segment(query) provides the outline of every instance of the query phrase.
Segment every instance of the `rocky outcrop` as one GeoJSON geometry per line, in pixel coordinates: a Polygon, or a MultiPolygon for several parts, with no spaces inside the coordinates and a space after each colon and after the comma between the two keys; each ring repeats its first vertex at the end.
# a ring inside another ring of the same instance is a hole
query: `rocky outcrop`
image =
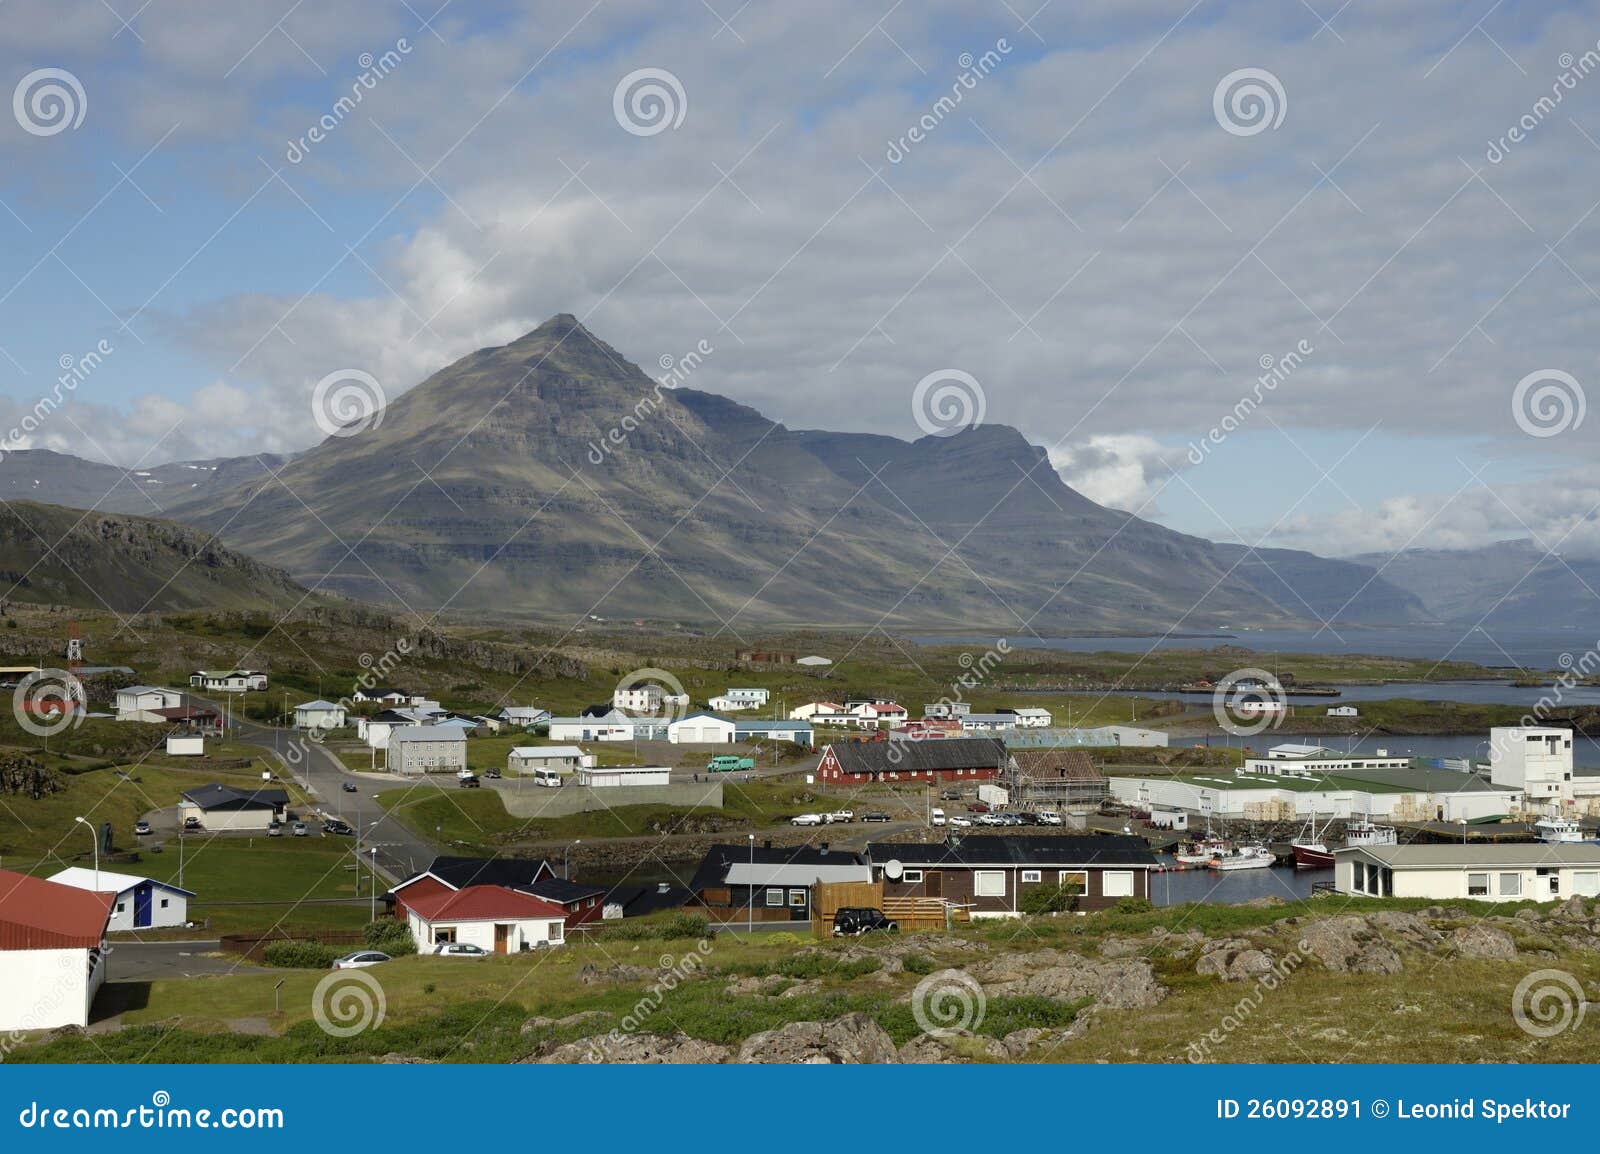
{"type": "Polygon", "coordinates": [[[1450,936],[1450,945],[1453,951],[1462,957],[1495,960],[1510,960],[1518,956],[1515,942],[1509,933],[1481,922],[1469,926],[1456,929],[1450,936]]]}
{"type": "Polygon", "coordinates": [[[981,1061],[1007,1061],[1010,1057],[1009,1047],[994,1038],[975,1035],[962,1029],[938,1035],[922,1034],[907,1043],[898,1053],[898,1061],[907,1064],[969,1064],[981,1061]]]}
{"type": "Polygon", "coordinates": [[[898,1055],[892,1039],[874,1019],[863,1013],[852,1013],[827,1022],[797,1022],[752,1035],[741,1045],[736,1060],[741,1063],[770,1064],[890,1064],[898,1061],[898,1055]]]}
{"type": "Polygon", "coordinates": [[[1244,939],[1227,939],[1208,943],[1203,949],[1195,971],[1202,976],[1215,976],[1227,981],[1240,981],[1253,980],[1273,971],[1275,963],[1271,954],[1244,939]]]}
{"type": "Polygon", "coordinates": [[[714,1064],[728,1061],[731,1053],[728,1047],[691,1038],[682,1034],[664,1035],[642,1034],[616,1034],[586,1039],[558,1046],[538,1056],[524,1060],[542,1064],[714,1064]]]}
{"type": "Polygon", "coordinates": [[[1036,995],[1067,1002],[1088,999],[1099,1009],[1141,1009],[1158,1004],[1168,992],[1156,979],[1152,965],[1141,959],[1090,960],[1076,954],[1049,948],[1029,953],[1004,955],[974,968],[972,973],[990,995],[1036,995]]]}
{"type": "Polygon", "coordinates": [[[1338,972],[1395,974],[1404,968],[1400,956],[1379,934],[1364,916],[1347,915],[1306,922],[1298,927],[1302,948],[1322,962],[1326,968],[1338,972]]]}

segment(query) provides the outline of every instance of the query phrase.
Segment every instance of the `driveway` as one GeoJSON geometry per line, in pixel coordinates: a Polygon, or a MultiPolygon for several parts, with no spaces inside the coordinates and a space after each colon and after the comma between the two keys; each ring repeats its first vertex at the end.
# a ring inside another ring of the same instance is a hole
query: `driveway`
{"type": "Polygon", "coordinates": [[[111,944],[107,975],[108,984],[184,978],[235,973],[266,973],[264,968],[251,964],[238,955],[206,956],[220,952],[220,943],[213,939],[175,942],[115,942],[111,944]]]}

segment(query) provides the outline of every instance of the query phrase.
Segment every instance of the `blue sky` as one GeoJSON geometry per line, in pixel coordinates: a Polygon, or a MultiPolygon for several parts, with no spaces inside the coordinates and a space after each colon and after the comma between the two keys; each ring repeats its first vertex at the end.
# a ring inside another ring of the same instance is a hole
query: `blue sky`
{"type": "Polygon", "coordinates": [[[359,368],[396,396],[448,361],[570,311],[644,368],[706,339],[717,348],[693,381],[791,424],[922,436],[913,388],[931,373],[960,370],[979,383],[986,421],[1017,425],[1092,497],[1206,536],[1342,553],[1531,536],[1563,552],[1600,552],[1594,422],[1576,416],[1599,372],[1593,340],[1600,285],[1600,78],[1588,73],[1600,34],[1597,4],[1191,3],[744,4],[343,3],[337,5],[7,1],[0,10],[0,76],[23,110],[0,121],[0,427],[14,427],[71,358],[106,340],[114,348],[59,412],[20,442],[124,463],[304,448],[321,438],[309,398],[328,373],[359,368]],[[613,103],[622,78],[643,68],[671,76],[683,118],[660,131],[628,131],[613,103]],[[1303,340],[1315,350],[1195,464],[1186,450],[1251,394],[1263,355],[1280,359],[1303,340]],[[71,74],[83,120],[52,132],[25,103],[46,68],[71,74]],[[1557,372],[1566,403],[1535,436],[1516,419],[1517,382],[1557,372]],[[392,64],[296,163],[287,153],[387,51],[392,64]],[[1270,104],[1267,124],[1228,122],[1225,79],[1241,73],[1270,104]]]}

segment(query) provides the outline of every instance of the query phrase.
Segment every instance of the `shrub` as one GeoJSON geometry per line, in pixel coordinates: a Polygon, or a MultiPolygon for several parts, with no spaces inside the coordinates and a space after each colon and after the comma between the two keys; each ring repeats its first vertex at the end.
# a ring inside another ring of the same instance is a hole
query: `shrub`
{"type": "Polygon", "coordinates": [[[414,938],[406,922],[395,920],[386,920],[370,923],[364,929],[365,944],[370,948],[383,951],[393,957],[413,954],[417,952],[414,938]]]}
{"type": "Polygon", "coordinates": [[[1135,897],[1124,897],[1118,901],[1114,908],[1115,912],[1125,914],[1135,914],[1151,912],[1155,909],[1154,903],[1147,899],[1135,897]]]}
{"type": "Polygon", "coordinates": [[[314,941],[281,941],[269,944],[264,950],[264,961],[268,966],[292,968],[328,969],[341,954],[335,947],[314,941]]]}
{"type": "Polygon", "coordinates": [[[1019,903],[1021,912],[1031,915],[1043,915],[1060,913],[1076,908],[1081,889],[1077,884],[1064,884],[1053,886],[1039,886],[1024,892],[1019,903]]]}
{"type": "Polygon", "coordinates": [[[937,962],[927,955],[919,953],[907,953],[902,961],[905,972],[915,975],[926,975],[934,972],[937,967],[937,962]]]}

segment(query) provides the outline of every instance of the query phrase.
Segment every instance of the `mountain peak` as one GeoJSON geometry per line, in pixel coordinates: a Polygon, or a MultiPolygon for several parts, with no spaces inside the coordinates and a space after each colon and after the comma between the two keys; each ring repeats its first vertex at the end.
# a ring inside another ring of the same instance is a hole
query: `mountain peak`
{"type": "Polygon", "coordinates": [[[536,340],[564,340],[575,333],[584,335],[593,340],[593,336],[573,314],[564,312],[554,315],[512,343],[518,345],[536,340]]]}

